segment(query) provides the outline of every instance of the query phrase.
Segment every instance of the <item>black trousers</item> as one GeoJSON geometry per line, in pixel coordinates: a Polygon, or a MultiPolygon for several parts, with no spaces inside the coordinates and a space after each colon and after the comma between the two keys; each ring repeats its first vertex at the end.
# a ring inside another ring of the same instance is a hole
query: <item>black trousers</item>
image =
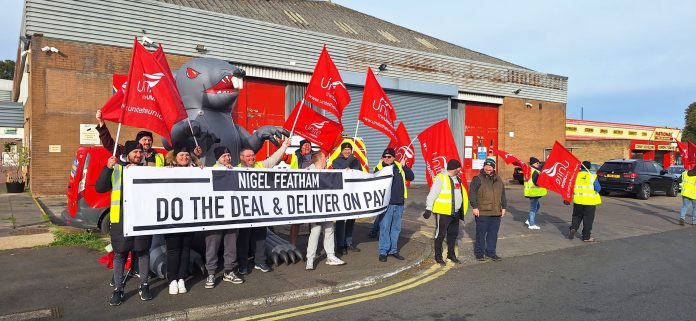
{"type": "Polygon", "coordinates": [[[165,235],[167,262],[167,278],[170,282],[175,280],[184,279],[188,276],[188,272],[191,244],[193,237],[193,233],[174,233],[165,235]]]}
{"type": "Polygon", "coordinates": [[[445,236],[447,240],[448,252],[447,257],[456,257],[455,251],[456,241],[459,229],[459,221],[458,217],[451,215],[434,214],[436,215],[436,226],[434,248],[434,255],[436,259],[442,259],[442,246],[445,236]]]}
{"type": "Polygon", "coordinates": [[[591,237],[591,232],[595,215],[596,205],[588,205],[574,204],[573,209],[572,219],[572,223],[570,229],[578,230],[581,222],[583,223],[582,237],[584,241],[591,237]]]}
{"type": "Polygon", "coordinates": [[[264,247],[267,227],[253,227],[251,228],[242,228],[238,230],[237,245],[237,263],[240,268],[248,268],[250,259],[256,262],[262,262],[266,263],[265,251],[264,247]],[[256,261],[257,246],[261,248],[260,257],[256,261]]]}

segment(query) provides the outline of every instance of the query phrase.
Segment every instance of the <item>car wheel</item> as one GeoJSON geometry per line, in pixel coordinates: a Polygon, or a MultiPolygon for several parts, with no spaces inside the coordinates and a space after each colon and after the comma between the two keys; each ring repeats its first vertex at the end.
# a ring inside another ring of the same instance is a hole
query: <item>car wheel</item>
{"type": "Polygon", "coordinates": [[[109,211],[106,211],[103,215],[102,219],[99,225],[100,231],[101,233],[105,235],[109,235],[110,233],[110,220],[109,211]]]}
{"type": "Polygon", "coordinates": [[[643,200],[646,200],[650,197],[651,193],[651,189],[650,185],[643,183],[645,184],[642,184],[639,191],[636,195],[636,198],[643,200]]]}
{"type": "Polygon", "coordinates": [[[599,194],[602,196],[608,196],[610,193],[608,191],[600,190],[599,194]]]}
{"type": "Polygon", "coordinates": [[[673,182],[669,189],[668,189],[666,194],[670,197],[676,197],[679,192],[678,189],[679,187],[677,183],[675,182],[673,182]]]}

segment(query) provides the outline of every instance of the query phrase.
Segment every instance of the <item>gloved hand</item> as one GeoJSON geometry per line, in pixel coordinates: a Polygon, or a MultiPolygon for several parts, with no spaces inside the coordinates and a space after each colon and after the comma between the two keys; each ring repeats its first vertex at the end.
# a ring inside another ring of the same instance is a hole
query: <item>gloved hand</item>
{"type": "Polygon", "coordinates": [[[564,200],[564,202],[563,200],[564,205],[570,205],[570,202],[564,200]]]}
{"type": "Polygon", "coordinates": [[[430,210],[425,210],[422,215],[424,219],[429,219],[432,213],[432,211],[430,210]]]}
{"type": "Polygon", "coordinates": [[[461,209],[457,212],[459,220],[464,221],[464,216],[465,216],[463,208],[459,208],[461,209]]]}

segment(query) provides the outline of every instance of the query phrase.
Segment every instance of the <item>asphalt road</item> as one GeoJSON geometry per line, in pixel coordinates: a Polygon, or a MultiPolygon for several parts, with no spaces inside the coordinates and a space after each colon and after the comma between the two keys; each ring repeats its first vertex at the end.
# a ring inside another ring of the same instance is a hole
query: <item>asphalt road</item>
{"type": "MultiPolygon", "coordinates": [[[[488,262],[454,268],[435,280],[403,292],[377,299],[295,317],[289,320],[696,320],[696,259],[693,242],[696,238],[696,228],[686,228],[668,232],[596,243],[560,250],[504,259],[500,262],[488,262]]],[[[248,314],[231,316],[237,318],[290,308],[290,304],[248,314]]],[[[301,304],[305,305],[337,298],[333,296],[301,304]]]]}

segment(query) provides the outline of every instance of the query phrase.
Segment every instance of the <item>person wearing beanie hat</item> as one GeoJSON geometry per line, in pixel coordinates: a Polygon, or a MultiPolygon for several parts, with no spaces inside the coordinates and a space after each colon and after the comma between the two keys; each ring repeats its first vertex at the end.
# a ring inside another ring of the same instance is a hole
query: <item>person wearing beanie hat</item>
{"type": "Polygon", "coordinates": [[[224,146],[219,146],[214,149],[214,154],[216,161],[216,163],[212,166],[215,167],[223,167],[232,168],[231,161],[231,155],[228,148],[224,146]]]}
{"type": "MultiPolygon", "coordinates": [[[[287,161],[289,164],[291,169],[304,169],[311,165],[311,158],[312,148],[311,143],[306,139],[302,139],[299,143],[299,148],[293,153],[289,156],[291,160],[287,161]]],[[[290,228],[290,243],[293,245],[297,245],[297,239],[299,234],[299,230],[300,224],[292,224],[290,228]]]]}
{"type": "Polygon", "coordinates": [[[125,237],[122,223],[123,211],[123,196],[121,189],[123,178],[123,171],[128,166],[142,166],[142,146],[136,141],[127,141],[124,145],[124,153],[120,163],[114,155],[108,159],[107,164],[100,173],[95,186],[95,190],[100,193],[111,192],[111,204],[109,216],[111,242],[114,254],[113,275],[113,281],[115,288],[112,294],[109,304],[113,306],[121,305],[124,294],[124,270],[128,252],[134,252],[133,261],[137,258],[140,283],[139,292],[141,300],[149,300],[153,297],[150,291],[148,283],[149,269],[149,252],[152,236],[143,236],[125,237]],[[120,182],[116,186],[113,182],[120,182]]]}
{"type": "MultiPolygon", "coordinates": [[[[382,220],[383,215],[378,215],[373,223],[373,227],[368,235],[369,238],[374,238],[378,236],[379,236],[380,224],[381,218],[382,220]]],[[[383,151],[382,155],[382,159],[395,160],[395,156],[396,154],[394,149],[388,147],[383,151]]]]}
{"type": "Polygon", "coordinates": [[[408,166],[400,164],[395,158],[396,153],[393,148],[386,148],[382,154],[381,162],[374,168],[374,172],[377,172],[388,166],[392,166],[392,172],[393,176],[391,186],[391,196],[389,204],[385,212],[379,215],[373,224],[374,231],[374,224],[378,224],[379,228],[379,239],[378,243],[379,251],[379,262],[386,262],[388,255],[400,260],[406,259],[398,253],[398,241],[401,229],[401,218],[407,193],[406,181],[411,181],[415,178],[413,172],[408,166]]]}
{"type": "MultiPolygon", "coordinates": [[[[336,254],[340,256],[341,255],[348,254],[348,250],[355,252],[360,252],[360,250],[353,242],[353,235],[355,220],[354,219],[336,221],[335,228],[336,254]]],[[[340,152],[336,158],[332,161],[331,168],[334,169],[349,169],[361,171],[362,167],[360,161],[353,155],[353,147],[351,143],[346,142],[340,145],[340,152]]]]}
{"type": "MultiPolygon", "coordinates": [[[[580,223],[583,223],[582,236],[583,242],[595,242],[594,238],[591,235],[597,205],[601,204],[601,197],[599,194],[601,187],[596,175],[589,172],[589,168],[591,167],[591,163],[587,161],[582,161],[583,166],[576,176],[573,199],[573,204],[572,221],[569,230],[568,238],[572,240],[580,227],[580,223]]],[[[568,201],[563,203],[569,205],[568,201]]]]}
{"type": "Polygon", "coordinates": [[[524,196],[530,201],[530,209],[528,218],[525,222],[529,229],[534,230],[538,230],[541,228],[535,223],[535,218],[540,208],[540,199],[547,194],[547,190],[544,188],[536,186],[540,171],[540,163],[538,159],[531,156],[529,162],[531,174],[529,178],[524,183],[524,196]]]}
{"type": "Polygon", "coordinates": [[[469,187],[469,201],[475,218],[476,226],[476,232],[474,253],[477,261],[484,261],[486,256],[495,261],[501,260],[501,257],[496,254],[498,236],[501,220],[505,216],[507,204],[504,186],[501,178],[497,174],[495,170],[495,160],[491,159],[486,159],[478,175],[473,178],[469,187]]]}
{"type": "MultiPolygon", "coordinates": [[[[145,166],[152,166],[161,167],[165,166],[165,157],[157,152],[152,148],[153,144],[153,136],[151,132],[147,131],[141,131],[136,134],[135,141],[142,145],[143,151],[143,162],[145,166]]],[[[98,121],[98,125],[96,128],[99,134],[99,137],[103,147],[110,151],[113,151],[116,144],[112,137],[101,116],[101,110],[97,110],[96,117],[98,121]]],[[[116,148],[118,154],[122,154],[124,151],[124,145],[117,145],[116,148]]],[[[200,148],[196,150],[201,152],[200,148]]]]}
{"type": "Polygon", "coordinates": [[[445,265],[442,255],[443,250],[442,245],[446,235],[448,248],[447,253],[447,259],[456,264],[462,263],[456,256],[455,249],[459,228],[459,220],[463,221],[468,209],[468,197],[460,179],[461,167],[460,160],[452,159],[448,161],[446,169],[433,178],[433,182],[426,200],[426,210],[422,216],[427,219],[434,213],[435,217],[434,250],[434,257],[436,262],[441,265],[445,265]]]}

